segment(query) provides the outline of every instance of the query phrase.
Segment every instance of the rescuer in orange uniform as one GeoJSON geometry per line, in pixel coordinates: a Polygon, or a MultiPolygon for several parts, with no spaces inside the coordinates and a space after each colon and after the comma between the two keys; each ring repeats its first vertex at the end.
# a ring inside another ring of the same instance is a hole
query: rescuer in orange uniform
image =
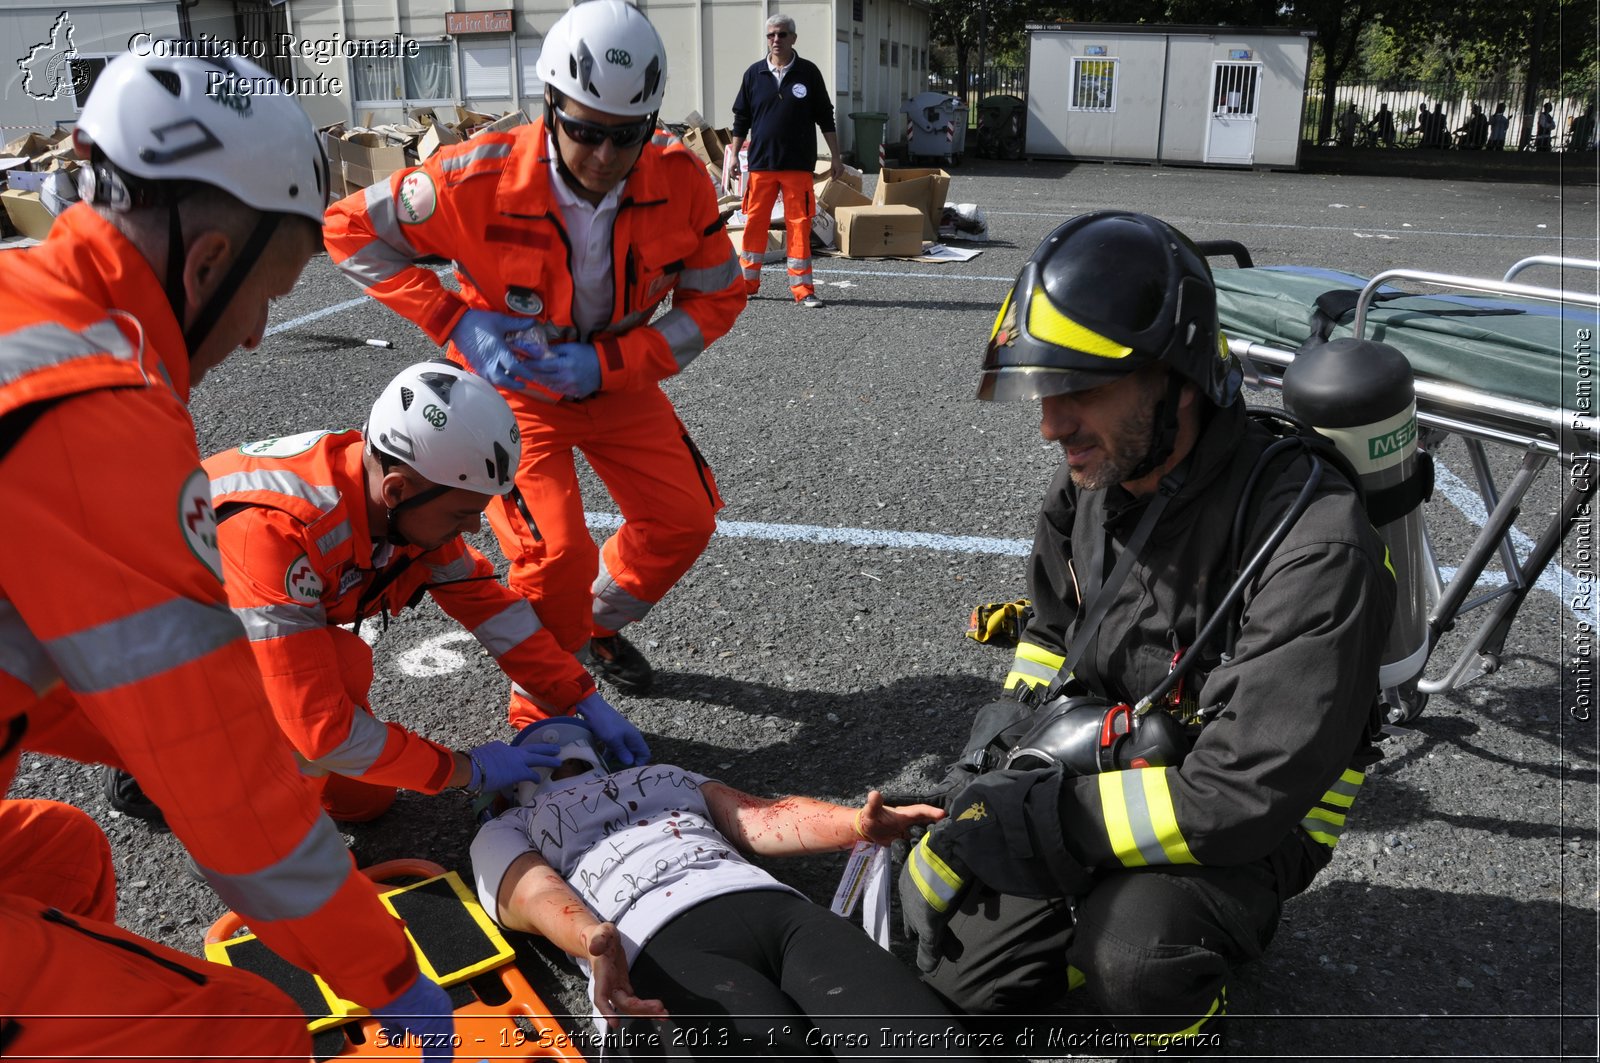
{"type": "Polygon", "coordinates": [[[550,712],[582,714],[616,759],[628,764],[646,762],[649,751],[636,730],[599,695],[588,672],[543,629],[529,602],[497,581],[491,563],[461,538],[480,529],[483,507],[509,490],[520,447],[519,432],[508,405],[491,385],[451,363],[438,361],[407,367],[388,385],[373,407],[364,432],[312,432],[249,444],[206,459],[230,604],[244,623],[278,721],[306,763],[301,770],[317,778],[324,806],[335,819],[370,820],[392,804],[397,786],[430,794],[451,787],[494,792],[560,766],[557,748],[489,742],[465,753],[452,750],[392,722],[378,722],[367,703],[373,672],[371,649],[354,631],[368,615],[395,615],[426,593],[474,635],[525,695],[550,712]]]}
{"type": "MultiPolygon", "coordinates": [[[[644,656],[617,632],[645,615],[693,563],[710,539],[721,502],[712,474],[657,382],[678,372],[728,329],[745,304],[743,284],[707,172],[685,147],[655,129],[666,76],[665,47],[642,13],[622,0],[588,0],[562,15],[545,40],[537,68],[546,86],[544,119],[505,133],[481,134],[334,205],[325,237],[331,257],[350,277],[504,392],[523,430],[523,450],[514,494],[492,503],[487,515],[511,564],[508,583],[533,602],[547,628],[565,649],[583,652],[591,668],[626,693],[647,691],[653,674],[644,656]],[[585,522],[573,452],[580,450],[614,497],[625,523],[597,552],[585,522]],[[454,259],[460,292],[447,290],[434,272],[415,263],[428,255],[454,259]],[[536,334],[509,345],[506,336],[532,328],[536,334]],[[654,316],[670,295],[671,310],[654,316]]],[[[520,725],[545,715],[539,707],[513,695],[512,720],[520,725]]]]}
{"type": "MultiPolygon", "coordinates": [[[[455,1028],[448,996],[419,970],[400,924],[382,905],[303,782],[267,703],[243,629],[226,604],[208,489],[186,404],[191,385],[235,348],[261,342],[269,299],[288,292],[315,248],[326,195],[326,169],[311,126],[291,97],[230,95],[227,77],[268,78],[248,61],[128,56],[107,65],[81,115],[74,140],[89,162],[84,201],[59,217],[42,247],[0,254],[0,586],[0,787],[8,785],[23,749],[126,766],[160,804],[215,890],[271,949],[412,1033],[448,1038],[455,1028]]],[[[82,1058],[308,1058],[310,1038],[288,997],[254,975],[197,960],[116,928],[109,848],[93,821],[65,804],[0,801],[0,1052],[9,1057],[73,1055],[82,1058]]]]}

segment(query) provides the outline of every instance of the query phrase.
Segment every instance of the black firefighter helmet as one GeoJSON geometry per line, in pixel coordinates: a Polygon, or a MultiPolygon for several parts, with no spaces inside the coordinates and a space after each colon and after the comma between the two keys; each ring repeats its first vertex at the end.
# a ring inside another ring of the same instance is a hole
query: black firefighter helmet
{"type": "Polygon", "coordinates": [[[1219,326],[1213,280],[1204,256],[1184,234],[1165,222],[1142,213],[1103,211],[1078,215],[1059,226],[1033,251],[1002,306],[987,347],[978,395],[981,400],[1028,400],[1100,387],[1151,363],[1164,363],[1219,407],[1231,404],[1238,395],[1242,376],[1237,360],[1231,357],[1219,326]]]}

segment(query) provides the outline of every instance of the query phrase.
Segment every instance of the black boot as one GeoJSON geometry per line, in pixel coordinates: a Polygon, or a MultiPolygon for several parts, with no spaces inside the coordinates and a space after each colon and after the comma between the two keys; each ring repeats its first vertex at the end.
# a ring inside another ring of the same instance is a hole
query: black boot
{"type": "Polygon", "coordinates": [[[103,791],[111,808],[120,813],[144,820],[155,827],[166,829],[167,825],[162,811],[144,792],[132,774],[107,766],[102,769],[103,791]]]}

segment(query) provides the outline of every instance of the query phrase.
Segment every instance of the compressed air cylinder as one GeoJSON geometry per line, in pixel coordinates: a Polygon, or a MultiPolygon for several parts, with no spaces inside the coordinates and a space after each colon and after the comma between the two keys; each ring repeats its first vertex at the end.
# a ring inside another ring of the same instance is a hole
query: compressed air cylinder
{"type": "Polygon", "coordinates": [[[1414,379],[1411,366],[1401,351],[1378,341],[1339,338],[1297,356],[1283,374],[1284,404],[1290,413],[1332,441],[1355,468],[1367,498],[1369,514],[1387,548],[1397,581],[1396,615],[1380,670],[1380,687],[1397,688],[1420,675],[1428,657],[1427,606],[1423,564],[1421,503],[1431,484],[1420,484],[1414,379]]]}

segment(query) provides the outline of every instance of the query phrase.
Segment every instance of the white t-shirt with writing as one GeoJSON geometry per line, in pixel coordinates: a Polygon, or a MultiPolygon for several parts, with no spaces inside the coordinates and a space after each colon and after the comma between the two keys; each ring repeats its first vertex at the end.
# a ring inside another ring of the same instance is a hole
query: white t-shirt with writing
{"type": "Polygon", "coordinates": [[[616,923],[629,965],[655,932],[677,915],[714,896],[752,890],[777,890],[804,896],[749,862],[716,830],[700,788],[708,778],[670,765],[653,764],[606,774],[596,771],[562,781],[558,788],[540,794],[531,805],[510,810],[482,828],[470,847],[476,887],[487,912],[495,913],[498,888],[510,863],[530,850],[538,852],[572,887],[600,919],[616,923]]]}

